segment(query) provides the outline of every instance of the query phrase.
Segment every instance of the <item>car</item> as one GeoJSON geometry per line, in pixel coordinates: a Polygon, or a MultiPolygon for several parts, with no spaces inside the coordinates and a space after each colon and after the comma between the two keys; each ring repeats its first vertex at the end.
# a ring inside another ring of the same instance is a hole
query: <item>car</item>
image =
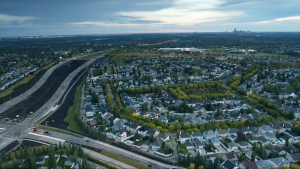
{"type": "Polygon", "coordinates": [[[49,131],[46,131],[43,133],[48,134],[49,134],[49,131]]]}
{"type": "Polygon", "coordinates": [[[35,129],[32,131],[36,132],[38,130],[35,129]]]}
{"type": "Polygon", "coordinates": [[[40,129],[39,134],[43,134],[43,131],[41,130],[40,129]]]}
{"type": "Polygon", "coordinates": [[[153,168],[153,165],[150,164],[147,166],[153,168]]]}
{"type": "Polygon", "coordinates": [[[86,140],[86,142],[89,142],[89,140],[86,140]]]}

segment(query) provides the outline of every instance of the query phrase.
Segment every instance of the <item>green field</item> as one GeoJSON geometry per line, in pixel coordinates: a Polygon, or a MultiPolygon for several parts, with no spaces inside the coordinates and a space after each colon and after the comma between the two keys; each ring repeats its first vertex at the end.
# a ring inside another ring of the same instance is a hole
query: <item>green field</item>
{"type": "Polygon", "coordinates": [[[150,167],[145,166],[141,164],[128,159],[117,155],[106,151],[102,151],[101,154],[109,157],[119,161],[127,164],[140,169],[150,169],[150,167]]]}
{"type": "Polygon", "coordinates": [[[74,101],[74,105],[70,107],[68,111],[68,115],[65,117],[64,122],[69,123],[69,126],[66,128],[69,130],[71,130],[79,133],[86,134],[79,126],[77,122],[75,120],[76,112],[80,111],[81,105],[82,90],[84,83],[85,80],[83,80],[83,81],[77,88],[77,89],[74,101]]]}

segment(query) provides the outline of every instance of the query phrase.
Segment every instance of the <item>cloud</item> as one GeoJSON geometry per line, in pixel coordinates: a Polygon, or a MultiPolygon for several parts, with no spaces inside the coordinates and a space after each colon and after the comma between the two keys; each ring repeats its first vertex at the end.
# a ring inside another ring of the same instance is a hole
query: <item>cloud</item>
{"type": "Polygon", "coordinates": [[[200,23],[210,22],[229,19],[238,16],[242,16],[244,12],[238,11],[219,11],[215,9],[226,1],[222,0],[208,0],[210,1],[204,0],[176,0],[171,6],[167,8],[154,11],[139,11],[121,12],[117,13],[121,16],[130,17],[134,17],[140,20],[155,21],[160,22],[165,24],[174,25],[189,26],[194,25],[200,23]]]}
{"type": "Polygon", "coordinates": [[[134,27],[151,26],[156,26],[160,24],[161,23],[149,24],[142,24],[126,23],[113,23],[97,22],[76,22],[72,23],[69,23],[73,25],[84,26],[89,26],[106,27],[134,27]]]}
{"type": "Polygon", "coordinates": [[[32,20],[36,19],[35,17],[27,16],[15,16],[3,14],[0,14],[0,21],[5,23],[12,22],[23,22],[32,20]]]}
{"type": "Polygon", "coordinates": [[[236,23],[226,23],[223,25],[255,25],[264,24],[275,23],[287,21],[300,21],[300,15],[298,16],[292,16],[280,18],[268,20],[262,21],[252,22],[236,23]]]}

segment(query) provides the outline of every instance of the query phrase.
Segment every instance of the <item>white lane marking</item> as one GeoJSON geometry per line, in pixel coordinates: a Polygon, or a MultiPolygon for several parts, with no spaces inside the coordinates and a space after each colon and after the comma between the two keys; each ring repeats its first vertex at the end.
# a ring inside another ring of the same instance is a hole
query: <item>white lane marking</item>
{"type": "Polygon", "coordinates": [[[60,141],[65,142],[66,140],[59,139],[57,138],[44,135],[33,133],[27,133],[29,134],[38,136],[47,138],[56,140],[60,141]]]}

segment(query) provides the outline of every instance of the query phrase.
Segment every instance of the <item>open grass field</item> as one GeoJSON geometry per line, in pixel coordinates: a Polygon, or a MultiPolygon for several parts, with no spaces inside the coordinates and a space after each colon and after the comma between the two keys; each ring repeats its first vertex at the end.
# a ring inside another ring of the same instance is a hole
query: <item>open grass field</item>
{"type": "Polygon", "coordinates": [[[106,151],[102,151],[100,154],[104,155],[119,161],[127,164],[140,169],[150,169],[150,167],[146,166],[141,164],[128,159],[117,155],[106,151]]]}
{"type": "Polygon", "coordinates": [[[155,57],[160,55],[159,53],[155,53],[141,52],[126,52],[122,53],[114,54],[114,56],[119,57],[155,57]]]}
{"type": "Polygon", "coordinates": [[[27,84],[30,80],[34,79],[37,74],[43,70],[46,70],[56,63],[57,62],[54,62],[38,70],[32,75],[30,75],[26,77],[18,83],[9,89],[0,94],[0,98],[2,98],[7,96],[14,92],[17,87],[23,84],[27,84]]]}

